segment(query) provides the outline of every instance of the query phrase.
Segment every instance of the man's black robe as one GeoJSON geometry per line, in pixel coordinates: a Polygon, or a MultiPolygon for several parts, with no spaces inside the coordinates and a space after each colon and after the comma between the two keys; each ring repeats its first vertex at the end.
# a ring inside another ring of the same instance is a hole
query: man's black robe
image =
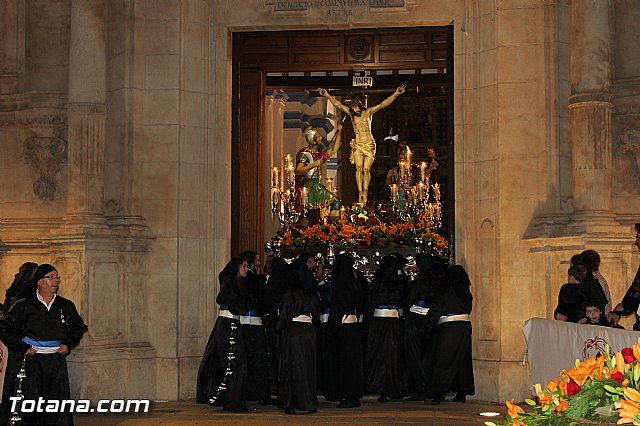
{"type": "MultiPolygon", "coordinates": [[[[78,345],[87,328],[72,302],[57,294],[49,310],[37,299],[35,290],[24,299],[17,301],[5,312],[0,322],[0,340],[10,349],[5,377],[0,421],[4,424],[8,424],[11,417],[11,402],[9,398],[15,396],[20,379],[17,377],[24,358],[26,375],[22,382],[22,388],[25,399],[36,400],[40,397],[46,400],[57,400],[70,399],[68,372],[65,356],[56,353],[50,354],[37,354],[29,356],[24,355],[32,346],[22,341],[25,336],[40,341],[60,341],[70,349],[78,345]]],[[[69,425],[74,424],[71,413],[34,413],[20,413],[22,424],[48,424],[69,425]]]]}

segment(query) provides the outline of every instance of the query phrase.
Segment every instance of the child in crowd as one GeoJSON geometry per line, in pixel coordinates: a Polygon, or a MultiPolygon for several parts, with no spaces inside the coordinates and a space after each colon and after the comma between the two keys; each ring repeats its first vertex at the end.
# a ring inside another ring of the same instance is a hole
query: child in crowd
{"type": "Polygon", "coordinates": [[[598,306],[593,303],[586,303],[584,307],[585,317],[578,321],[582,324],[604,326],[609,327],[611,325],[603,315],[603,307],[598,306]]]}

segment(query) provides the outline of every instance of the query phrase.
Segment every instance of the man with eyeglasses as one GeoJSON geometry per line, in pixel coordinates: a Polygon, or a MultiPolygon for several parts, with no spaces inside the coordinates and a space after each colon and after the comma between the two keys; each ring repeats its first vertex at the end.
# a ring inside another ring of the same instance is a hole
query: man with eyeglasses
{"type": "Polygon", "coordinates": [[[32,276],[24,298],[15,302],[0,318],[0,339],[9,349],[9,354],[3,392],[0,423],[5,424],[16,421],[20,424],[42,424],[73,425],[72,413],[42,412],[21,412],[21,402],[15,403],[9,399],[23,394],[25,400],[37,400],[42,397],[45,401],[71,399],[67,366],[65,358],[73,347],[77,346],[87,328],[79,314],[73,302],[57,294],[61,278],[56,268],[48,264],[42,264],[37,267],[32,276]],[[15,409],[11,412],[12,404],[15,409]]]}

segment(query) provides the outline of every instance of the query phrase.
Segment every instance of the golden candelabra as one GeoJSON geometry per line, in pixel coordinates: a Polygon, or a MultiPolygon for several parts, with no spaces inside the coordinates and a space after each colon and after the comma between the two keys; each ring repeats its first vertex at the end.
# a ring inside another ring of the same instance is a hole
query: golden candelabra
{"type": "Polygon", "coordinates": [[[442,205],[440,201],[440,187],[438,183],[430,185],[429,180],[428,167],[426,162],[421,162],[418,166],[420,172],[419,179],[414,179],[413,170],[412,153],[407,145],[406,151],[398,164],[398,183],[390,184],[392,208],[401,220],[412,224],[415,237],[415,246],[419,251],[423,243],[416,230],[416,223],[425,217],[430,228],[437,231],[442,225],[442,205]],[[429,187],[433,194],[433,201],[429,203],[430,195],[429,187]],[[404,195],[404,200],[400,198],[404,195]]]}
{"type": "Polygon", "coordinates": [[[301,209],[296,210],[295,165],[293,157],[288,153],[284,159],[284,170],[283,183],[280,179],[280,171],[277,167],[273,167],[272,171],[271,200],[271,206],[272,216],[278,220],[284,233],[299,221],[301,216],[306,215],[306,211],[308,204],[308,190],[306,187],[299,189],[301,198],[301,209]]]}

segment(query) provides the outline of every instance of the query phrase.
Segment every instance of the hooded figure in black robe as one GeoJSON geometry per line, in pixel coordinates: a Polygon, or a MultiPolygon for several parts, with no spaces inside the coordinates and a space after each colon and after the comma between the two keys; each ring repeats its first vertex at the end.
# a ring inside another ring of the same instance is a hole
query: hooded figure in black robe
{"type": "Polygon", "coordinates": [[[308,265],[313,257],[310,253],[300,254],[292,266],[292,275],[289,288],[284,296],[277,330],[281,332],[282,350],[279,365],[279,377],[278,402],[284,409],[286,414],[293,414],[297,410],[313,413],[317,411],[316,362],[316,341],[315,328],[311,321],[318,316],[318,309],[317,279],[308,265]]]}
{"type": "Polygon", "coordinates": [[[394,256],[388,255],[381,259],[379,269],[375,272],[373,285],[370,289],[367,315],[370,321],[369,326],[367,346],[365,388],[368,393],[380,393],[379,402],[385,402],[388,397],[397,398],[402,397],[404,393],[404,381],[402,347],[401,320],[399,316],[402,301],[403,287],[406,282],[406,277],[401,273],[399,260],[394,256]]]}
{"type": "MultiPolygon", "coordinates": [[[[323,373],[331,348],[326,345],[325,340],[325,331],[330,312],[330,306],[332,295],[332,284],[331,280],[320,279],[318,283],[317,290],[319,301],[319,315],[316,322],[314,319],[316,331],[316,366],[317,370],[316,377],[316,381],[318,393],[322,393],[325,386],[325,377],[323,373]]],[[[332,398],[327,400],[334,401],[332,398]]],[[[327,385],[332,386],[332,384],[327,385]]]]}
{"type": "Polygon", "coordinates": [[[242,388],[247,372],[247,362],[242,330],[240,326],[240,315],[247,311],[247,298],[241,282],[240,269],[245,260],[241,258],[232,258],[219,275],[220,290],[215,302],[220,305],[219,315],[211,333],[198,371],[196,395],[196,402],[223,407],[225,411],[238,412],[248,412],[241,399],[242,388]]]}
{"type": "Polygon", "coordinates": [[[277,323],[282,306],[284,295],[288,287],[288,283],[290,271],[290,267],[285,260],[279,257],[274,257],[271,262],[270,272],[267,281],[264,295],[265,305],[265,327],[267,335],[268,359],[268,364],[270,379],[270,389],[272,394],[278,395],[278,367],[281,354],[281,348],[280,335],[276,330],[277,323]]]}
{"type": "Polygon", "coordinates": [[[29,279],[36,269],[38,265],[32,262],[26,262],[20,266],[18,273],[15,274],[14,280],[6,292],[4,305],[5,309],[9,309],[17,300],[24,298],[26,292],[29,285],[29,279]]]}
{"type": "Polygon", "coordinates": [[[435,295],[432,310],[439,315],[438,324],[433,338],[434,350],[433,358],[430,366],[429,383],[430,390],[435,394],[432,403],[439,403],[444,401],[444,394],[449,391],[458,392],[453,401],[466,402],[466,396],[475,394],[472,358],[471,323],[468,316],[471,312],[472,306],[472,295],[470,289],[471,284],[467,272],[462,266],[454,265],[448,269],[447,278],[437,290],[435,295]]]}
{"type": "Polygon", "coordinates": [[[323,367],[325,398],[330,401],[340,401],[338,408],[350,408],[360,406],[360,399],[363,395],[364,386],[361,324],[358,319],[363,309],[363,291],[362,286],[357,277],[353,259],[344,253],[335,257],[332,274],[332,293],[329,318],[324,330],[326,350],[325,355],[326,359],[323,367]]]}
{"type": "Polygon", "coordinates": [[[16,424],[33,425],[49,424],[62,425],[73,425],[72,413],[43,412],[20,412],[18,403],[17,409],[12,412],[10,397],[15,397],[19,385],[25,400],[37,400],[41,396],[45,401],[70,399],[70,390],[66,357],[73,347],[78,345],[87,327],[77,311],[73,302],[55,293],[49,308],[42,302],[40,294],[44,295],[39,286],[53,286],[56,293],[59,280],[58,272],[52,265],[44,264],[37,267],[32,276],[23,298],[16,301],[8,307],[0,321],[0,340],[9,348],[9,356],[5,376],[1,414],[2,425],[9,424],[10,418],[20,417],[16,424]],[[17,377],[23,365],[27,377],[21,378],[17,377]]]}
{"type": "Polygon", "coordinates": [[[416,257],[416,263],[419,273],[418,278],[410,284],[404,303],[406,308],[404,316],[404,348],[407,391],[413,393],[409,400],[421,401],[427,398],[426,378],[427,356],[433,330],[437,324],[438,317],[431,313],[435,289],[441,286],[441,281],[446,280],[446,266],[441,259],[427,253],[419,253],[416,257]]]}
{"type": "Polygon", "coordinates": [[[266,330],[263,324],[263,314],[265,310],[264,294],[266,282],[266,276],[257,272],[259,255],[253,251],[244,251],[238,255],[246,260],[250,269],[243,281],[247,299],[246,310],[241,316],[241,325],[247,360],[247,375],[244,382],[241,399],[247,401],[259,401],[263,403],[270,403],[271,398],[267,353],[267,337],[266,330]]]}

